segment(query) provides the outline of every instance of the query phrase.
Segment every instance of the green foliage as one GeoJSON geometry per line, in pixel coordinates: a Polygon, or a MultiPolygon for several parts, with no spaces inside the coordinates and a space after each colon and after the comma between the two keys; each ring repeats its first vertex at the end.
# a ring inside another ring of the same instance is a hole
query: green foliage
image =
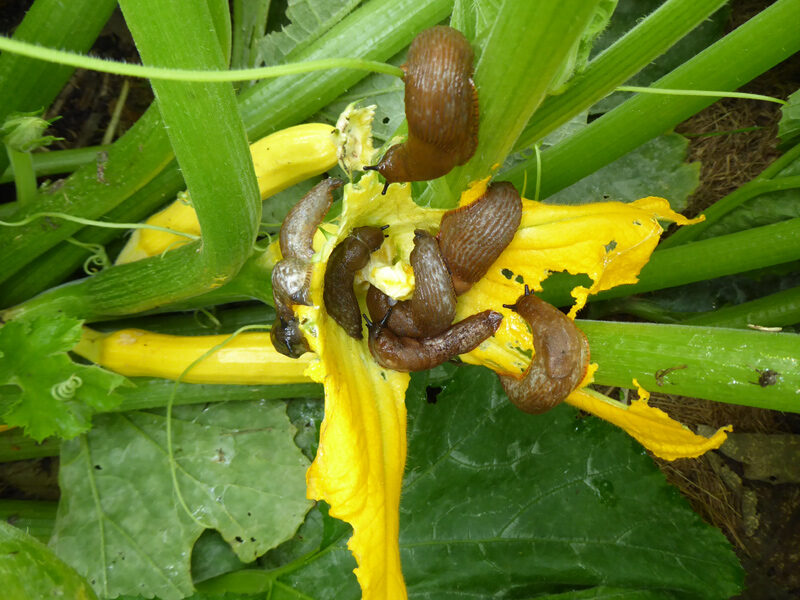
{"type": "Polygon", "coordinates": [[[786,145],[797,143],[800,132],[800,89],[789,96],[786,105],[781,108],[782,116],[779,123],[778,136],[783,144],[786,145]]]}
{"type": "MultiPolygon", "coordinates": [[[[525,416],[509,403],[495,375],[478,367],[464,367],[429,401],[427,374],[415,375],[407,399],[409,414],[409,452],[401,502],[400,545],[409,598],[516,597],[595,598],[611,592],[620,598],[726,599],[740,590],[742,574],[732,550],[720,532],[704,523],[668,483],[639,446],[623,432],[593,417],[583,417],[566,405],[541,416],[525,416]]],[[[249,580],[251,593],[287,586],[286,597],[325,600],[357,599],[360,595],[345,544],[351,532],[315,509],[293,540],[266,554],[262,572],[236,573],[208,584],[209,591],[249,580]]]]}
{"type": "Polygon", "coordinates": [[[291,22],[278,32],[273,32],[264,37],[259,44],[260,48],[261,60],[267,65],[274,65],[286,63],[289,54],[293,51],[300,51],[339,22],[357,7],[361,0],[342,0],[338,1],[322,0],[289,0],[285,16],[291,22]]]}
{"type": "Polygon", "coordinates": [[[10,599],[59,598],[69,598],[77,600],[96,600],[97,596],[84,579],[43,544],[21,530],[0,520],[0,577],[3,583],[3,596],[10,599]]]}
{"type": "Polygon", "coordinates": [[[629,202],[648,196],[662,196],[668,199],[673,210],[680,211],[686,207],[687,198],[699,185],[700,163],[687,164],[685,160],[688,148],[688,140],[675,133],[657,137],[583,179],[548,198],[546,202],[557,204],[584,204],[602,200],[629,202]]]}
{"type": "Polygon", "coordinates": [[[190,516],[175,493],[168,455],[164,415],[141,412],[103,416],[88,435],[62,446],[60,480],[62,495],[51,545],[58,554],[90,580],[97,591],[104,597],[128,594],[156,595],[164,600],[183,598],[193,591],[189,565],[193,546],[205,528],[218,530],[240,559],[249,562],[294,534],[311,504],[305,497],[305,472],[309,463],[292,442],[294,430],[286,417],[283,402],[242,402],[201,407],[182,407],[175,410],[172,422],[175,480],[190,516]]]}
{"type": "Polygon", "coordinates": [[[125,378],[95,366],[80,365],[73,362],[66,353],[77,344],[81,336],[81,321],[63,316],[54,315],[30,320],[18,320],[7,323],[0,329],[0,385],[8,386],[0,389],[4,422],[9,425],[23,427],[28,435],[39,442],[50,435],[69,439],[89,430],[93,413],[112,410],[122,399],[114,390],[125,382],[125,378]]]}

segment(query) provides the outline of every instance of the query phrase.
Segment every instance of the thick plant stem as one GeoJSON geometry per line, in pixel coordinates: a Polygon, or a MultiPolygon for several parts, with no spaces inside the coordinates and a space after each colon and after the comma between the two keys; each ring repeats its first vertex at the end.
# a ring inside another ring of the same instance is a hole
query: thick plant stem
{"type": "Polygon", "coordinates": [[[681,320],[681,324],[692,325],[705,325],[721,327],[745,328],[751,325],[763,327],[781,327],[793,325],[800,323],[800,286],[768,295],[759,299],[720,309],[695,315],[681,320]]]}
{"type": "Polygon", "coordinates": [[[539,2],[505,2],[499,11],[485,47],[476,66],[474,77],[480,103],[480,127],[478,146],[470,161],[429,185],[420,202],[438,207],[454,206],[460,194],[470,182],[488,175],[495,164],[503,161],[510,151],[526,123],[543,100],[553,78],[563,64],[594,12],[597,2],[581,0],[544,0],[539,2]]]}
{"type": "Polygon", "coordinates": [[[53,530],[58,502],[24,500],[8,500],[2,499],[0,503],[0,518],[25,531],[42,542],[47,543],[53,530]]]}
{"type": "MultiPolygon", "coordinates": [[[[715,99],[706,97],[649,95],[639,94],[601,117],[568,139],[542,152],[542,179],[541,197],[545,198],[581,179],[651,139],[663,133],[712,103],[715,99]]],[[[795,0],[779,0],[719,41],[656,82],[652,87],[681,89],[734,90],[800,49],[800,30],[795,26],[800,20],[800,4],[795,0]]],[[[529,181],[536,181],[536,162],[529,160],[510,169],[500,177],[521,187],[526,174],[529,181]]]]}
{"type": "MultiPolygon", "coordinates": [[[[93,146],[82,148],[35,153],[31,154],[34,170],[40,176],[67,173],[73,172],[84,165],[95,160],[99,152],[106,150],[111,146],[93,146]]],[[[0,176],[0,184],[14,181],[14,173],[13,164],[9,166],[0,176]]]]}
{"type": "Polygon", "coordinates": [[[578,326],[588,335],[591,349],[591,361],[600,364],[594,380],[599,384],[632,388],[634,377],[647,390],[784,411],[800,412],[800,399],[797,392],[800,387],[800,335],[718,328],[675,325],[594,321],[577,321],[578,326]],[[767,385],[761,375],[768,370],[778,375],[767,385]]]}
{"type": "Polygon", "coordinates": [[[724,0],[668,0],[611,46],[591,61],[584,72],[574,78],[565,92],[556,96],[549,96],[534,114],[515,144],[515,149],[527,148],[553,131],[590,105],[614,91],[616,87],[626,81],[699,25],[709,16],[725,4],[724,0]]]}

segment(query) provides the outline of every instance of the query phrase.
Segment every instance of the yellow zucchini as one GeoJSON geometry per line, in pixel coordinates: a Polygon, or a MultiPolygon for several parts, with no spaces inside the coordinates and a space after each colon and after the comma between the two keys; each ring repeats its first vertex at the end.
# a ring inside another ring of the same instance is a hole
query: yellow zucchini
{"type": "MultiPolygon", "coordinates": [[[[301,181],[329,170],[337,164],[336,129],[331,125],[319,123],[310,123],[291,127],[278,131],[259,140],[250,146],[255,171],[262,200],[301,181]]],[[[187,238],[164,232],[146,229],[136,229],[116,259],[116,264],[122,264],[153,256],[188,243],[187,238]]],[[[200,227],[193,209],[188,201],[188,195],[179,195],[178,199],[161,211],[151,216],[145,223],[165,227],[186,233],[200,235],[200,227]]]]}
{"type": "MultiPolygon", "coordinates": [[[[82,339],[72,351],[106,368],[126,376],[144,376],[177,379],[191,363],[217,345],[228,339],[230,335],[192,336],[178,336],[153,333],[138,329],[127,329],[109,333],[103,333],[84,327],[82,339]]],[[[239,335],[196,365],[181,380],[192,383],[255,385],[295,383],[311,381],[303,373],[315,356],[309,352],[298,359],[291,359],[275,351],[271,343],[269,332],[246,332],[239,335]]]]}

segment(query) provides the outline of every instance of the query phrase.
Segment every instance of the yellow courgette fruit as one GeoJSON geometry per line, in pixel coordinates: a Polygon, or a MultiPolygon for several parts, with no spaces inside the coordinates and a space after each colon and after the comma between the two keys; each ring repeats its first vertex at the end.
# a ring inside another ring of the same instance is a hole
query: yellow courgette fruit
{"type": "MultiPolygon", "coordinates": [[[[194,336],[178,336],[153,333],[138,329],[127,329],[109,333],[103,333],[84,327],[81,341],[72,351],[114,372],[130,377],[143,376],[177,379],[191,363],[215,346],[228,339],[230,335],[194,336]]],[[[268,332],[244,332],[195,365],[181,380],[192,383],[253,385],[310,382],[304,372],[310,361],[316,358],[310,352],[297,359],[291,359],[274,350],[268,332]]]]}
{"type": "MultiPolygon", "coordinates": [[[[321,123],[309,123],[286,128],[265,137],[252,144],[250,148],[258,184],[262,200],[301,181],[329,170],[337,164],[337,147],[334,126],[321,123]]],[[[129,263],[173,249],[189,242],[187,238],[154,230],[136,229],[118,257],[115,264],[129,263]]],[[[200,228],[194,210],[188,202],[179,198],[166,208],[150,217],[146,223],[200,236],[200,228]]]]}

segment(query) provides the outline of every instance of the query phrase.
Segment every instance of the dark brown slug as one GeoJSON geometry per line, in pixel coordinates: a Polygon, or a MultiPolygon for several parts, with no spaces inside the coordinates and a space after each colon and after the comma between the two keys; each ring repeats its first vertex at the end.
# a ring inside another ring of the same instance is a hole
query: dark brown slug
{"type": "Polygon", "coordinates": [[[588,341],[572,320],[556,308],[528,292],[526,287],[526,293],[511,307],[528,322],[532,330],[535,354],[530,366],[521,379],[500,375],[500,380],[512,403],[525,412],[536,414],[543,413],[560,403],[579,385],[586,373],[590,355],[588,341]]]}
{"type": "Polygon", "coordinates": [[[450,326],[455,315],[456,305],[456,296],[448,269],[441,255],[436,240],[424,230],[415,230],[414,247],[410,255],[410,263],[414,272],[415,288],[412,298],[406,301],[396,302],[374,286],[370,286],[366,301],[371,318],[376,322],[381,321],[391,308],[391,313],[385,325],[396,335],[416,338],[433,336],[442,332],[450,326]]]}
{"type": "Polygon", "coordinates": [[[274,266],[271,278],[273,290],[273,296],[277,317],[271,329],[271,338],[276,351],[295,359],[309,350],[291,306],[296,304],[311,305],[309,287],[312,267],[309,261],[314,255],[312,243],[315,232],[331,205],[333,199],[332,191],[344,184],[340,180],[329,178],[319,183],[297,202],[287,215],[280,229],[280,245],[283,258],[274,266]]]}
{"type": "Polygon", "coordinates": [[[355,272],[367,265],[371,253],[380,248],[384,239],[383,228],[366,226],[354,229],[345,239],[336,246],[329,257],[324,279],[323,300],[328,313],[352,338],[363,339],[361,313],[353,287],[355,272]]]}
{"type": "Polygon", "coordinates": [[[511,241],[521,222],[522,205],[520,196],[511,183],[504,182],[490,184],[484,195],[466,206],[449,211],[442,218],[438,238],[441,253],[451,272],[456,293],[460,295],[470,289],[472,285],[481,279],[511,241]]]}
{"type": "Polygon", "coordinates": [[[380,366],[397,371],[406,372],[422,371],[433,368],[460,354],[471,351],[496,332],[503,318],[501,314],[491,310],[487,310],[470,316],[457,323],[438,335],[425,338],[414,338],[398,336],[380,323],[371,323],[369,329],[369,348],[373,357],[380,366]]]}
{"type": "Polygon", "coordinates": [[[410,46],[406,63],[402,67],[405,73],[405,110],[408,127],[408,137],[405,143],[393,146],[385,154],[379,164],[368,168],[379,172],[386,180],[384,194],[389,183],[430,180],[445,175],[454,167],[466,163],[476,150],[478,138],[478,102],[476,89],[472,80],[473,66],[473,52],[468,41],[459,31],[447,26],[437,26],[418,33],[410,46]]]}

